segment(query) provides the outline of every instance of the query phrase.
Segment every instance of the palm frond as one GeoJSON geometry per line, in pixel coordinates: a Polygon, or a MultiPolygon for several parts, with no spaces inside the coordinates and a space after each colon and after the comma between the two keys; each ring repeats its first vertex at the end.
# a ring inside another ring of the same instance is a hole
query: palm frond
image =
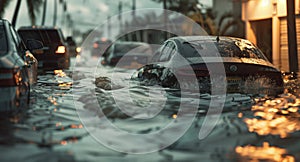
{"type": "Polygon", "coordinates": [[[36,13],[39,13],[40,12],[40,8],[43,3],[43,0],[27,0],[28,13],[31,21],[31,25],[35,25],[36,23],[36,13]]]}
{"type": "Polygon", "coordinates": [[[11,1],[12,0],[0,0],[0,18],[2,18],[5,12],[5,8],[8,6],[11,1]]]}

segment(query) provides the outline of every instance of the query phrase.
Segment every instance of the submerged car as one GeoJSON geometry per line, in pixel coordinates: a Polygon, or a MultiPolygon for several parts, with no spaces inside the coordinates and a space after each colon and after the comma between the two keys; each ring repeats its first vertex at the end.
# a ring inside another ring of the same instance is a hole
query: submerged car
{"type": "Polygon", "coordinates": [[[4,111],[9,110],[15,107],[26,104],[29,100],[30,90],[30,85],[31,85],[37,82],[37,61],[30,51],[42,48],[42,43],[38,41],[34,40],[28,40],[26,43],[27,47],[26,47],[18,34],[7,20],[0,19],[0,89],[1,93],[0,102],[0,111],[4,111]]]}
{"type": "Polygon", "coordinates": [[[196,78],[200,92],[210,92],[212,86],[210,80],[211,75],[220,76],[220,82],[226,82],[227,92],[246,92],[252,88],[257,87],[257,89],[263,88],[276,89],[275,93],[279,93],[283,91],[283,82],[281,72],[271,64],[260,50],[249,41],[244,39],[229,37],[203,36],[187,36],[183,37],[175,37],[168,39],[156,53],[155,53],[151,63],[144,66],[139,69],[132,75],[132,79],[135,80],[142,81],[142,83],[150,85],[157,84],[167,87],[176,88],[186,88],[186,86],[196,86],[194,85],[189,85],[189,79],[196,78]],[[179,81],[179,77],[181,82],[186,82],[180,84],[179,81]],[[224,74],[222,79],[222,68],[224,74]]]}
{"type": "Polygon", "coordinates": [[[104,65],[133,68],[138,68],[148,63],[152,55],[152,50],[149,44],[141,42],[133,42],[127,41],[121,42],[123,41],[118,41],[116,42],[115,42],[106,50],[102,56],[103,59],[101,63],[103,65],[104,65]]]}
{"type": "Polygon", "coordinates": [[[98,57],[102,55],[107,49],[111,44],[112,43],[111,41],[106,39],[107,38],[102,38],[101,40],[97,40],[93,42],[93,44],[91,52],[91,56],[94,57],[98,57]]]}
{"type": "Polygon", "coordinates": [[[38,40],[42,42],[44,46],[43,49],[37,50],[34,51],[33,54],[37,59],[39,63],[39,68],[46,70],[64,69],[68,69],[70,65],[70,59],[68,45],[64,38],[63,34],[60,28],[52,27],[41,27],[34,26],[30,27],[22,27],[18,29],[18,33],[19,33],[23,41],[25,42],[28,40],[33,39],[38,40]]]}

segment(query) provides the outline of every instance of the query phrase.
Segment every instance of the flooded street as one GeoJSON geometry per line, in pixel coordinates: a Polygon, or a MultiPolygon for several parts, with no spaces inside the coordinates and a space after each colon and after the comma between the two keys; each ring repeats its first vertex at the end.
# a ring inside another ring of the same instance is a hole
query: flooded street
{"type": "Polygon", "coordinates": [[[63,71],[58,70],[44,73],[38,77],[38,83],[32,87],[29,107],[15,114],[1,116],[0,151],[0,161],[125,161],[232,161],[281,161],[292,162],[300,160],[300,91],[299,82],[287,78],[286,82],[285,93],[275,97],[271,97],[263,95],[243,94],[227,94],[224,98],[224,107],[212,131],[204,139],[199,140],[199,132],[207,117],[213,117],[217,114],[208,114],[209,106],[218,103],[210,103],[210,99],[219,97],[206,94],[177,93],[177,91],[156,86],[152,87],[146,87],[130,81],[130,77],[135,70],[131,69],[115,69],[98,65],[97,58],[78,58],[72,60],[73,67],[69,70],[63,71]],[[180,116],[179,108],[183,105],[190,108],[196,105],[196,114],[191,113],[193,121],[184,121],[183,127],[172,127],[170,123],[176,123],[180,116]],[[107,124],[109,122],[123,131],[138,135],[153,134],[162,129],[171,127],[167,135],[163,132],[156,136],[162,138],[140,138],[119,134],[107,124]],[[139,152],[138,148],[142,148],[148,154],[133,154],[139,152]],[[139,140],[144,143],[138,146],[139,140]],[[172,145],[163,144],[167,141],[172,145]],[[162,151],[152,151],[156,148],[162,151]]]}

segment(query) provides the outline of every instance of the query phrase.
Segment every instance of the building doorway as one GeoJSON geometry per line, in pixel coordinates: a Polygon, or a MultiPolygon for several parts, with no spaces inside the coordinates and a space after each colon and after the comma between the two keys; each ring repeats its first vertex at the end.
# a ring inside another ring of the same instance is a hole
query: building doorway
{"type": "Polygon", "coordinates": [[[263,20],[252,21],[251,23],[251,26],[255,34],[256,38],[256,42],[257,46],[258,46],[268,59],[271,63],[272,61],[272,19],[265,19],[263,20]]]}

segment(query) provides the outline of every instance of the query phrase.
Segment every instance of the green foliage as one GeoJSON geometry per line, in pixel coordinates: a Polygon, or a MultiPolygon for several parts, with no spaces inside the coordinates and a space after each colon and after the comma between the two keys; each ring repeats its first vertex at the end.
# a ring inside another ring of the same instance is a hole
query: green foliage
{"type": "Polygon", "coordinates": [[[11,1],[12,0],[0,0],[0,18],[2,18],[4,14],[5,10],[5,9],[9,4],[11,1]]]}
{"type": "MultiPolygon", "coordinates": [[[[196,12],[194,11],[198,10],[196,9],[197,5],[202,5],[196,0],[165,0],[166,2],[166,9],[174,11],[179,12],[185,15],[190,16],[189,13],[192,11],[196,12]]],[[[162,3],[165,1],[163,0],[152,0],[156,2],[162,3]]]]}
{"type": "Polygon", "coordinates": [[[232,13],[228,12],[223,14],[218,22],[216,22],[216,18],[217,14],[212,11],[211,9],[207,9],[205,13],[201,13],[201,9],[198,8],[198,6],[203,6],[196,0],[151,0],[160,3],[164,3],[164,1],[166,2],[166,9],[167,9],[181,13],[189,17],[199,24],[200,26],[204,28],[206,32],[210,35],[225,35],[232,36],[243,37],[244,29],[242,20],[238,17],[235,17],[232,13]],[[231,31],[232,28],[236,29],[235,31],[231,31]]]}
{"type": "Polygon", "coordinates": [[[26,3],[27,1],[28,13],[31,21],[31,25],[36,25],[36,13],[39,13],[40,12],[40,8],[43,3],[43,0],[27,0],[26,3]]]}

